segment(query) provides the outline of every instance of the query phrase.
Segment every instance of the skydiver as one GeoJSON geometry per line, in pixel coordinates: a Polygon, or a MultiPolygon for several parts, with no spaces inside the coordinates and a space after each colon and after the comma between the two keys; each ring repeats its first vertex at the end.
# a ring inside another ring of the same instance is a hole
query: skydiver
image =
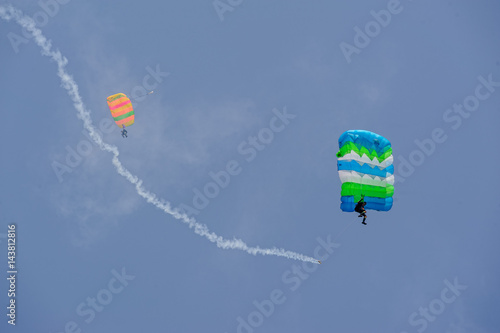
{"type": "Polygon", "coordinates": [[[362,223],[362,224],[367,225],[366,221],[365,223],[367,217],[366,212],[367,211],[363,208],[366,204],[366,202],[364,200],[364,196],[363,194],[361,198],[356,205],[354,210],[359,213],[358,217],[364,217],[362,223]]]}
{"type": "Polygon", "coordinates": [[[123,126],[123,130],[121,132],[123,138],[129,137],[127,135],[127,132],[124,125],[121,126],[123,126]]]}

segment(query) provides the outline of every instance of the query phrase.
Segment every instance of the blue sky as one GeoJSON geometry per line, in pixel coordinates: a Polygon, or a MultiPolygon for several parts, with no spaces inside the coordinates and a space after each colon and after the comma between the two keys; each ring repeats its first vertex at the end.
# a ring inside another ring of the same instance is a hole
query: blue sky
{"type": "Polygon", "coordinates": [[[212,1],[70,1],[53,2],[15,1],[15,5],[27,15],[39,19],[41,31],[68,60],[67,70],[72,76],[97,128],[111,119],[105,97],[120,91],[129,95],[147,85],[155,85],[155,94],[134,103],[137,121],[129,130],[129,138],[122,139],[117,128],[103,132],[103,140],[118,147],[123,165],[144,181],[143,186],[174,205],[193,205],[194,194],[213,181],[210,174],[226,169],[228,162],[235,161],[241,169],[194,217],[223,238],[240,238],[252,246],[283,248],[309,256],[325,256],[322,266],[274,256],[252,256],[241,251],[220,249],[137,195],[135,188],[115,171],[110,155],[89,142],[73,104],[56,73],[57,67],[13,21],[0,21],[1,160],[0,223],[1,266],[7,276],[6,226],[17,224],[17,315],[15,328],[7,323],[8,284],[5,278],[0,282],[1,332],[264,332],[497,332],[500,322],[494,311],[500,304],[498,253],[498,172],[487,167],[500,163],[497,155],[500,91],[499,4],[494,0],[432,2],[428,0],[408,1],[306,2],[220,1],[231,9],[219,15],[212,1]],[[340,183],[335,162],[339,135],[349,129],[369,129],[392,141],[396,171],[395,204],[390,212],[368,212],[368,226],[361,225],[355,214],[340,212],[340,183]],[[250,155],[242,153],[252,138],[269,129],[277,113],[295,116],[248,160],[250,155]],[[356,28],[374,27],[368,45],[360,46],[356,28]],[[68,166],[68,151],[89,151],[68,166]],[[382,26],[371,13],[392,13],[382,26]],[[340,47],[348,44],[359,49],[347,58],[340,47]],[[65,164],[70,171],[57,175],[53,166],[65,164]],[[154,81],[150,72],[162,73],[154,81]]]}

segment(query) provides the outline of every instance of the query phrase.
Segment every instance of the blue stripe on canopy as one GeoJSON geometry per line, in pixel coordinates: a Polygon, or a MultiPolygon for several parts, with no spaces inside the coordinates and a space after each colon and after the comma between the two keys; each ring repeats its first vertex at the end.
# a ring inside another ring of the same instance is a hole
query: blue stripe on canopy
{"type": "MultiPolygon", "coordinates": [[[[364,199],[367,203],[364,209],[370,209],[380,211],[388,211],[392,208],[393,202],[393,197],[384,198],[370,197],[365,197],[364,199]]],[[[341,196],[341,207],[342,211],[353,212],[357,202],[354,202],[354,196],[341,196]]]]}
{"type": "Polygon", "coordinates": [[[386,151],[391,147],[391,143],[385,138],[375,133],[364,130],[350,130],[343,133],[339,138],[339,148],[341,148],[344,144],[348,142],[352,142],[359,147],[362,146],[370,150],[374,150],[380,155],[386,151]]]}
{"type": "Polygon", "coordinates": [[[383,178],[388,177],[394,173],[394,167],[395,166],[391,165],[381,170],[378,166],[372,167],[366,163],[362,165],[356,161],[339,160],[337,164],[338,166],[338,170],[344,170],[355,171],[361,173],[378,176],[383,178]]]}

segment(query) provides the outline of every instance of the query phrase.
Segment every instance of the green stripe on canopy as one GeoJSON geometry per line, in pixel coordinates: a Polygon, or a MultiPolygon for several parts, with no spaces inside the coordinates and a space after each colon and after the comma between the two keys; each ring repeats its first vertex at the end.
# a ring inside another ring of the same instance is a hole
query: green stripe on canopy
{"type": "Polygon", "coordinates": [[[392,155],[392,148],[390,148],[380,155],[379,156],[375,150],[370,151],[365,147],[361,146],[361,147],[356,146],[355,144],[351,142],[347,142],[346,144],[342,146],[337,154],[337,157],[341,157],[353,151],[359,155],[360,157],[364,154],[367,155],[372,161],[375,157],[376,158],[381,162],[388,158],[388,157],[392,155]]]}
{"type": "Polygon", "coordinates": [[[115,121],[118,121],[129,117],[130,116],[134,115],[134,111],[131,111],[127,113],[120,116],[114,117],[113,117],[115,121]]]}

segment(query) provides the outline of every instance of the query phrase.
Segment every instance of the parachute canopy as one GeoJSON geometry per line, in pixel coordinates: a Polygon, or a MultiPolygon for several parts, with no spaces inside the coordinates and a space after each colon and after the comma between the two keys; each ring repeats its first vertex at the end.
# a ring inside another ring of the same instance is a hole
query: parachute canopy
{"type": "Polygon", "coordinates": [[[132,104],[130,100],[126,95],[122,93],[117,93],[119,94],[112,95],[107,98],[107,102],[110,109],[112,115],[116,123],[120,128],[129,126],[133,124],[135,119],[134,112],[132,104]]]}
{"type": "Polygon", "coordinates": [[[353,212],[357,202],[361,199],[362,194],[367,205],[363,208],[381,211],[389,211],[392,207],[393,201],[392,197],[394,192],[394,172],[392,151],[391,144],[387,139],[375,133],[363,130],[350,130],[345,132],[339,137],[338,168],[339,176],[342,183],[341,196],[341,207],[342,211],[353,212]]]}

